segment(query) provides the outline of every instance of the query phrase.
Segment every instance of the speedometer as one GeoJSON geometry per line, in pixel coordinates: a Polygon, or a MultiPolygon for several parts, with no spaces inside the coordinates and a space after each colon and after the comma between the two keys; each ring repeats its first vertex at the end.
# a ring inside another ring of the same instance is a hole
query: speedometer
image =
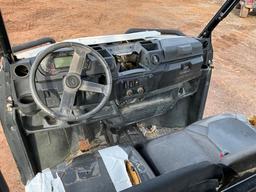
{"type": "Polygon", "coordinates": [[[55,52],[45,57],[41,63],[41,68],[43,73],[47,75],[56,75],[57,73],[66,72],[67,72],[71,63],[73,56],[73,51],[67,50],[68,51],[63,51],[55,52]]]}
{"type": "Polygon", "coordinates": [[[69,67],[70,65],[72,60],[72,56],[61,56],[63,57],[58,57],[54,58],[54,64],[56,69],[60,69],[69,67]]]}

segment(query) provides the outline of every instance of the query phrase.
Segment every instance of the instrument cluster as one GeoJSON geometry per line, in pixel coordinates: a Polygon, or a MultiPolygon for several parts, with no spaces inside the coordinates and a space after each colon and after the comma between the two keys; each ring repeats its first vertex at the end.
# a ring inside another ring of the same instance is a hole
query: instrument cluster
{"type": "Polygon", "coordinates": [[[39,68],[40,72],[44,74],[44,75],[48,75],[52,76],[62,72],[67,72],[71,63],[73,55],[73,51],[58,51],[60,52],[55,52],[49,55],[44,59],[43,59],[39,68]]]}

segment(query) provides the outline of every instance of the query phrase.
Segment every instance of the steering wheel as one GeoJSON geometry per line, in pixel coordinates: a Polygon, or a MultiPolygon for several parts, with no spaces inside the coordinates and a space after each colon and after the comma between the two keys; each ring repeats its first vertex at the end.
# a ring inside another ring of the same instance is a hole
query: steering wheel
{"type": "Polygon", "coordinates": [[[32,66],[30,71],[30,75],[29,79],[31,92],[33,98],[36,104],[45,112],[52,117],[58,119],[66,121],[78,121],[85,120],[91,117],[102,109],[109,99],[111,93],[112,87],[112,77],[111,72],[108,65],[101,55],[96,51],[89,47],[79,43],[69,42],[62,42],[53,45],[40,52],[36,58],[32,66]],[[71,63],[67,75],[62,79],[63,87],[63,93],[61,99],[60,104],[58,108],[53,110],[44,104],[38,94],[36,86],[36,73],[43,59],[50,54],[57,50],[61,49],[63,48],[72,48],[74,51],[71,63]],[[85,80],[82,79],[81,75],[83,70],[87,64],[88,55],[93,56],[103,68],[104,70],[106,81],[106,85],[85,80]],[[78,91],[99,93],[104,95],[98,105],[88,112],[81,112],[77,113],[77,110],[74,109],[76,94],[78,91]]]}

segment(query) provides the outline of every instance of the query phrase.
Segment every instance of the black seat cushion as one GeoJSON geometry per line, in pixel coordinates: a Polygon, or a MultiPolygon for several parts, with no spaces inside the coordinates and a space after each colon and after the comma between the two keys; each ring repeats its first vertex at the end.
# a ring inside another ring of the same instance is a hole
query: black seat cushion
{"type": "Polygon", "coordinates": [[[169,172],[202,162],[207,161],[212,161],[191,136],[185,131],[181,131],[176,133],[164,136],[153,140],[145,144],[140,148],[137,148],[142,155],[155,173],[156,175],[160,175],[169,172]]]}
{"type": "Polygon", "coordinates": [[[222,115],[211,117],[195,123],[186,128],[182,131],[152,140],[140,146],[138,149],[157,175],[159,175],[201,162],[206,161],[212,162],[214,164],[222,164],[225,166],[230,166],[237,172],[245,171],[253,166],[256,166],[256,163],[252,164],[250,160],[256,155],[256,130],[248,123],[246,119],[241,116],[232,114],[226,114],[222,115]],[[244,164],[238,168],[238,164],[236,162],[244,164]]]}

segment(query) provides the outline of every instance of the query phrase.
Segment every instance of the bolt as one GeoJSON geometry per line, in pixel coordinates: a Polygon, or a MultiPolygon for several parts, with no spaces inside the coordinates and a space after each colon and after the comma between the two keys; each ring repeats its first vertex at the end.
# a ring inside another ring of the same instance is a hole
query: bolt
{"type": "Polygon", "coordinates": [[[10,103],[8,103],[7,102],[6,107],[7,112],[12,112],[12,107],[14,106],[10,103]]]}
{"type": "Polygon", "coordinates": [[[12,102],[12,97],[10,96],[7,97],[7,102],[10,102],[8,103],[12,102]]]}

